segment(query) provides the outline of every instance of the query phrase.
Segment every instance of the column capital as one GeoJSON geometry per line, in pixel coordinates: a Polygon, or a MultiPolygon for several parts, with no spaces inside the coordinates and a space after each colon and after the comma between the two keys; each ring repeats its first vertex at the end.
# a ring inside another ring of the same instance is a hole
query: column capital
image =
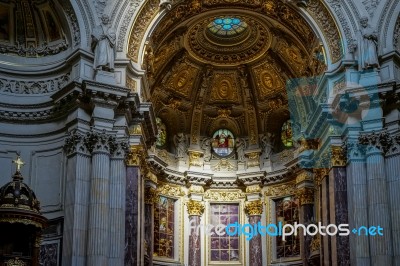
{"type": "Polygon", "coordinates": [[[386,130],[378,132],[372,131],[372,133],[361,133],[358,139],[360,144],[365,145],[365,149],[366,153],[367,156],[375,153],[379,153],[383,154],[387,152],[388,148],[392,145],[392,140],[390,136],[386,130]]]}
{"type": "Polygon", "coordinates": [[[312,182],[313,178],[313,173],[311,171],[303,170],[299,172],[296,177],[296,185],[303,183],[309,181],[307,182],[312,182]]]}
{"type": "Polygon", "coordinates": [[[151,205],[157,202],[159,198],[159,194],[158,194],[157,190],[151,187],[146,187],[145,190],[145,200],[144,198],[145,204],[151,205]]]}
{"type": "Polygon", "coordinates": [[[127,154],[125,161],[127,166],[141,166],[142,162],[142,161],[144,158],[145,150],[143,146],[144,145],[131,145],[127,154]]]}
{"type": "Polygon", "coordinates": [[[327,168],[315,168],[314,170],[313,168],[314,176],[314,182],[316,186],[317,186],[321,185],[321,182],[323,178],[329,174],[329,169],[327,168]]]}
{"type": "Polygon", "coordinates": [[[203,202],[200,201],[190,200],[187,203],[187,209],[189,216],[195,215],[196,216],[201,216],[204,212],[205,207],[204,206],[203,202]]]}
{"type": "Polygon", "coordinates": [[[346,166],[347,162],[346,153],[345,149],[340,146],[331,146],[331,166],[334,167],[342,167],[346,166]]]}
{"type": "Polygon", "coordinates": [[[302,188],[298,188],[296,192],[296,196],[299,198],[300,204],[301,205],[309,204],[313,204],[314,202],[314,188],[308,187],[300,187],[302,188]]]}
{"type": "Polygon", "coordinates": [[[248,216],[259,215],[261,215],[263,212],[263,205],[261,200],[254,200],[256,201],[251,201],[246,203],[245,207],[245,211],[248,216]]]}

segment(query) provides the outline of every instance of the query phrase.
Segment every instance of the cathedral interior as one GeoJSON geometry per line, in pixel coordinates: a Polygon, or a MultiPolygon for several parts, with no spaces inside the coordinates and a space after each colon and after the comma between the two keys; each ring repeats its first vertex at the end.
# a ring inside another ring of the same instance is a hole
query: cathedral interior
{"type": "Polygon", "coordinates": [[[400,2],[395,0],[27,0],[0,0],[0,266],[50,266],[167,265],[171,266],[354,265],[366,266],[400,265],[400,69],[400,2]],[[302,225],[299,230],[291,230],[294,225],[302,225]]]}

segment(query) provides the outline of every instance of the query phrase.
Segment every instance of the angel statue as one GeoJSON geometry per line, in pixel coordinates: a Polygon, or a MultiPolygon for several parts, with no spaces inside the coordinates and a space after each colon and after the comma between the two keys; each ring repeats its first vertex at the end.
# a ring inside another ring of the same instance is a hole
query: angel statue
{"type": "Polygon", "coordinates": [[[209,162],[211,159],[212,154],[211,153],[211,140],[210,138],[206,138],[202,140],[201,147],[204,151],[204,155],[203,157],[205,162],[209,162]]]}
{"type": "Polygon", "coordinates": [[[184,158],[186,154],[188,146],[188,142],[187,137],[184,133],[181,132],[176,135],[175,135],[173,139],[176,150],[176,156],[179,160],[179,158],[184,158]]]}
{"type": "Polygon", "coordinates": [[[263,150],[264,157],[265,159],[269,159],[273,149],[273,145],[271,141],[272,134],[270,133],[266,133],[268,134],[263,135],[260,140],[261,141],[261,145],[263,150]]]}
{"type": "Polygon", "coordinates": [[[245,160],[245,155],[244,151],[246,147],[246,143],[244,139],[237,138],[236,141],[236,146],[237,158],[238,162],[244,162],[245,160]]]}

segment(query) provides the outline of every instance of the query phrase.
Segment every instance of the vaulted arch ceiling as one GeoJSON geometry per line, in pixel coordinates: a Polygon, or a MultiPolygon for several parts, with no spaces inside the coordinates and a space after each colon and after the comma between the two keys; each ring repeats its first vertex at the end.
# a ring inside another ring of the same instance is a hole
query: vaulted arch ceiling
{"type": "Polygon", "coordinates": [[[304,77],[316,76],[325,71],[324,52],[318,39],[304,19],[291,7],[281,2],[268,1],[258,9],[244,5],[232,6],[228,0],[223,4],[214,5],[212,0],[201,2],[193,1],[185,5],[177,5],[163,18],[155,29],[146,50],[147,60],[147,69],[150,87],[150,100],[154,105],[156,113],[166,124],[171,136],[181,131],[191,135],[191,145],[199,144],[201,136],[211,136],[213,131],[219,128],[228,128],[237,136],[248,137],[250,145],[256,145],[260,135],[268,132],[275,133],[289,116],[287,105],[286,80],[304,77]]]}

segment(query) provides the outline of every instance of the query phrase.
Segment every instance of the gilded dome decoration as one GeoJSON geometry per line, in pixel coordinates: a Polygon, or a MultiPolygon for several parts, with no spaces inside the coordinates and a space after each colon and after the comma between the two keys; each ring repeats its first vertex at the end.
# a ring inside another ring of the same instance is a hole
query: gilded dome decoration
{"type": "Polygon", "coordinates": [[[209,25],[208,23],[208,30],[214,34],[221,36],[231,37],[242,33],[247,28],[247,24],[239,18],[235,17],[219,17],[213,20],[209,25]]]}

